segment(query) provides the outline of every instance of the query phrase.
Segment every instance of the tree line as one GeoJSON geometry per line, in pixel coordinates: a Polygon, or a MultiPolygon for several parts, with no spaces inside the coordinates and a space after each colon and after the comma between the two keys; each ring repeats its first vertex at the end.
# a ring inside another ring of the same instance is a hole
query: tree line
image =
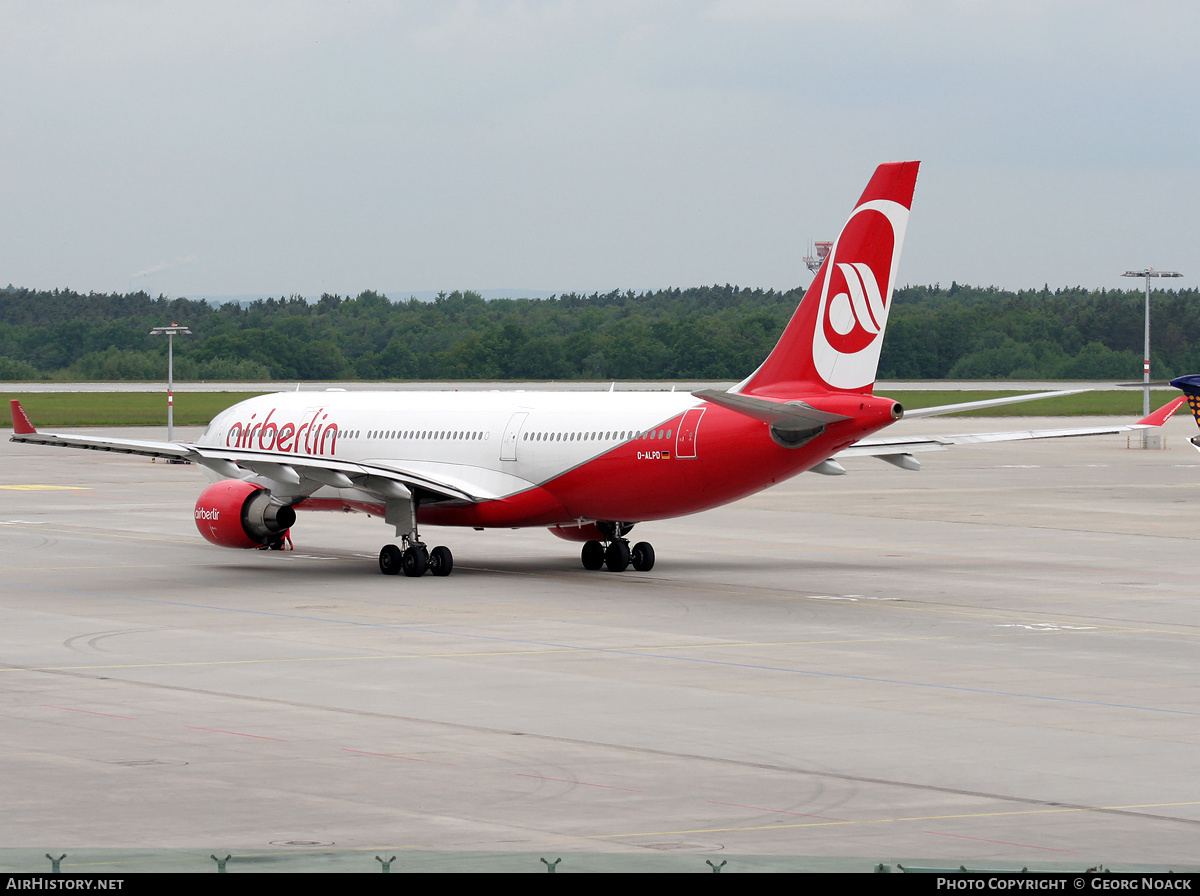
{"type": "MultiPolygon", "coordinates": [[[[82,294],[67,290],[0,289],[0,380],[164,380],[165,340],[149,336],[149,328],[175,322],[189,326],[195,335],[175,339],[175,376],[179,380],[280,381],[331,380],[571,380],[648,379],[741,380],[766,357],[804,293],[726,286],[566,295],[540,299],[485,299],[470,290],[442,293],[433,301],[399,300],[369,290],[352,297],[326,294],[314,301],[294,296],[225,304],[136,293],[82,294]]],[[[1144,292],[1137,290],[1051,289],[1011,291],[954,284],[897,288],[878,374],[885,379],[1138,379],[1141,373],[1144,292]]],[[[1194,311],[1198,289],[1153,291],[1153,368],[1156,377],[1200,371],[1200,317],[1194,311]]]]}

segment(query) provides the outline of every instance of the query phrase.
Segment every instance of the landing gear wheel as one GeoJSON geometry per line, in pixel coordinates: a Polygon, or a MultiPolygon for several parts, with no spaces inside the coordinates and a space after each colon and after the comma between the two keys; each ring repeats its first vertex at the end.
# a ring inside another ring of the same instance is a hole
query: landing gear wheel
{"type": "Polygon", "coordinates": [[[403,553],[397,545],[390,544],[383,547],[380,552],[379,559],[379,565],[381,573],[388,575],[397,575],[401,570],[403,562],[403,553]]]}
{"type": "Polygon", "coordinates": [[[405,575],[409,577],[421,577],[429,567],[429,558],[427,550],[423,544],[417,544],[411,546],[403,552],[402,568],[405,575]]]}
{"type": "Polygon", "coordinates": [[[590,570],[598,570],[603,566],[605,559],[605,551],[603,546],[599,541],[591,540],[585,543],[582,549],[581,555],[582,563],[585,569],[590,570]]]}
{"type": "Polygon", "coordinates": [[[605,564],[608,570],[614,572],[623,572],[628,568],[631,558],[630,548],[627,541],[621,540],[615,540],[610,543],[605,553],[605,564]]]}
{"type": "Polygon", "coordinates": [[[635,570],[642,572],[650,571],[653,567],[655,563],[655,553],[652,545],[646,542],[640,542],[633,546],[631,553],[631,561],[635,570]]]}
{"type": "Polygon", "coordinates": [[[451,551],[447,548],[443,546],[436,546],[430,553],[428,561],[428,567],[430,572],[435,576],[448,576],[451,572],[453,568],[453,559],[451,551]]]}

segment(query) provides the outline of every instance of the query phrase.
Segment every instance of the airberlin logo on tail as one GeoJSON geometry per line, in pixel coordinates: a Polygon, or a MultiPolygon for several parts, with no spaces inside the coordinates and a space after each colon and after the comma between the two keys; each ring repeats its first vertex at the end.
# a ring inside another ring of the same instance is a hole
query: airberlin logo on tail
{"type": "Polygon", "coordinates": [[[813,338],[813,361],[818,373],[831,387],[856,390],[869,385],[874,381],[888,315],[893,283],[909,210],[891,200],[872,200],[855,209],[834,246],[825,267],[825,281],[822,286],[818,321],[813,338]]]}
{"type": "Polygon", "coordinates": [[[837,263],[837,268],[845,282],[846,291],[840,292],[830,301],[826,317],[826,327],[834,332],[826,334],[826,338],[833,344],[849,339],[856,330],[860,331],[859,339],[865,338],[869,341],[881,332],[886,321],[887,311],[878,282],[873,271],[866,263],[837,263]]]}
{"type": "Polygon", "coordinates": [[[245,422],[238,421],[231,424],[226,435],[226,446],[233,448],[311,455],[335,455],[339,428],[337,424],[328,420],[328,413],[322,408],[309,410],[298,424],[292,421],[279,422],[273,419],[277,409],[272,408],[260,422],[256,412],[245,422]]]}

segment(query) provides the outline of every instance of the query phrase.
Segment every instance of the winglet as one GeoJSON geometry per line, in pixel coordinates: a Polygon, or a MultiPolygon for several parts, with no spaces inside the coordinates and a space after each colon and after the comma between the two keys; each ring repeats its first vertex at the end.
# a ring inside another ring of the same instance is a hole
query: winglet
{"type": "Polygon", "coordinates": [[[1162,426],[1168,418],[1172,416],[1184,403],[1188,401],[1188,396],[1180,396],[1138,421],[1138,425],[1155,426],[1162,426]]]}
{"type": "Polygon", "coordinates": [[[17,399],[11,399],[10,404],[14,434],[35,434],[37,431],[30,421],[28,416],[17,399]]]}

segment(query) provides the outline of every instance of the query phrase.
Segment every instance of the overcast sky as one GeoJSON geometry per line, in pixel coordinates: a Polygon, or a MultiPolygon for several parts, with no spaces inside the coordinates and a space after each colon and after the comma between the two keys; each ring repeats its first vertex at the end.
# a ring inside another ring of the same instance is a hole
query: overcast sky
{"type": "Polygon", "coordinates": [[[711,0],[707,2],[503,2],[245,2],[0,1],[0,285],[180,295],[303,294],[506,288],[558,292],[725,284],[786,289],[810,281],[802,260],[810,240],[834,237],[877,163],[922,159],[899,282],[1126,288],[1121,271],[1149,265],[1184,272],[1186,287],[1200,280],[1200,5],[1194,2],[906,2],[899,0],[711,0]]]}

